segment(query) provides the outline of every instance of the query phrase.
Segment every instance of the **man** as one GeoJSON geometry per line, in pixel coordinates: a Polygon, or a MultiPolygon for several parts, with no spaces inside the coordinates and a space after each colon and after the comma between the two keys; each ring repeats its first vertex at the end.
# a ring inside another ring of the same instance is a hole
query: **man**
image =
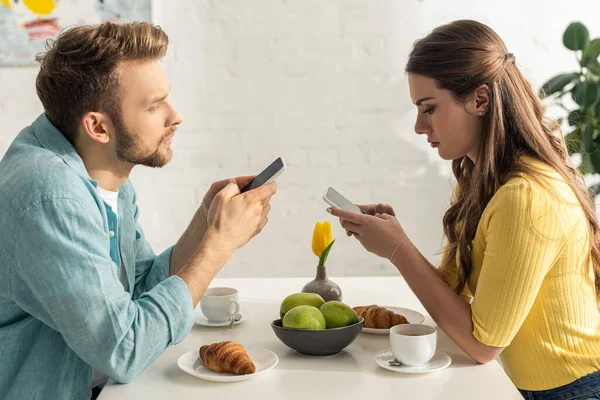
{"type": "Polygon", "coordinates": [[[0,399],[86,399],[91,388],[104,383],[108,378],[127,383],[154,361],[167,347],[184,339],[193,324],[193,310],[209,283],[234,252],[262,230],[267,220],[274,183],[240,195],[238,187],[249,182],[250,176],[213,183],[178,244],[156,257],[139,226],[135,191],[128,177],[135,164],[162,168],[172,157],[171,142],[182,117],[168,100],[169,84],[158,63],[167,51],[168,39],[161,29],[148,23],[117,24],[105,23],[98,26],[81,26],[65,31],[39,60],[42,65],[35,84],[45,112],[17,136],[0,163],[0,291],[0,399]]]}

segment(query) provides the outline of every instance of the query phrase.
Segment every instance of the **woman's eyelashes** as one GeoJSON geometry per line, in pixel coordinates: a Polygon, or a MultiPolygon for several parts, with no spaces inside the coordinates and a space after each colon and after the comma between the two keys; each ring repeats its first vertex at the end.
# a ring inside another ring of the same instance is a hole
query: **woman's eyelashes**
{"type": "Polygon", "coordinates": [[[423,111],[423,114],[432,114],[434,112],[435,108],[435,106],[428,106],[430,107],[426,107],[423,111]]]}

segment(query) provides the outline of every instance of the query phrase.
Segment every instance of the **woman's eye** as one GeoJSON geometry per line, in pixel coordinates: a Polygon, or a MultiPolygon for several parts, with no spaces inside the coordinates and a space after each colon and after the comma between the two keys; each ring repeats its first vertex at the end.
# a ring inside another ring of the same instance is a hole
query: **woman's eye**
{"type": "Polygon", "coordinates": [[[428,108],[423,111],[424,114],[432,114],[435,109],[435,106],[434,108],[433,106],[428,108]]]}

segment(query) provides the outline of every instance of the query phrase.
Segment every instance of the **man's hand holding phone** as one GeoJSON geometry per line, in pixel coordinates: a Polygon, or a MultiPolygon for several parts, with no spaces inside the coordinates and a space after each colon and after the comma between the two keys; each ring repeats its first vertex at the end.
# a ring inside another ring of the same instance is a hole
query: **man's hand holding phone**
{"type": "Polygon", "coordinates": [[[214,277],[236,250],[243,246],[261,231],[268,222],[268,215],[271,209],[270,200],[276,191],[276,184],[272,181],[286,168],[283,159],[278,159],[257,176],[246,176],[229,179],[213,183],[205,195],[202,203],[188,227],[172,251],[170,273],[178,275],[186,284],[192,296],[192,302],[195,306],[214,277]],[[244,188],[247,193],[241,193],[240,187],[244,188]]]}
{"type": "Polygon", "coordinates": [[[214,182],[204,196],[199,210],[204,221],[207,222],[207,217],[208,211],[213,200],[217,194],[226,187],[229,183],[234,183],[240,188],[245,186],[254,179],[257,177],[253,175],[251,176],[244,176],[222,180],[220,181],[214,182]]]}
{"type": "Polygon", "coordinates": [[[219,247],[232,252],[243,246],[263,229],[268,221],[268,215],[271,209],[270,202],[271,198],[276,192],[276,183],[272,182],[246,193],[240,193],[238,183],[231,182],[215,195],[208,211],[207,218],[208,227],[206,235],[215,235],[219,237],[219,247]]]}
{"type": "Polygon", "coordinates": [[[204,221],[207,222],[207,217],[208,211],[213,200],[217,193],[224,189],[229,183],[234,183],[240,188],[240,193],[244,193],[251,190],[273,181],[287,169],[287,165],[281,156],[274,161],[258,175],[236,177],[220,181],[213,183],[204,197],[199,211],[203,217],[204,221]]]}
{"type": "Polygon", "coordinates": [[[274,161],[257,176],[243,176],[213,183],[204,197],[202,204],[199,210],[200,214],[207,225],[207,229],[214,228],[224,235],[232,246],[232,252],[244,245],[264,228],[268,220],[267,216],[270,210],[270,199],[276,191],[275,179],[285,171],[287,167],[283,158],[279,157],[274,161]]]}

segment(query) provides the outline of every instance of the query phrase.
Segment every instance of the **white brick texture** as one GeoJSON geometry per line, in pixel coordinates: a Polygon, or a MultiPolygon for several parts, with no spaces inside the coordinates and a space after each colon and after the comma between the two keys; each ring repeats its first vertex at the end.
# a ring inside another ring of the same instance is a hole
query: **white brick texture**
{"type": "MultiPolygon", "coordinates": [[[[155,1],[155,20],[169,35],[171,45],[163,66],[172,83],[172,101],[185,117],[174,145],[175,157],[171,164],[160,170],[137,168],[133,174],[141,210],[141,222],[157,252],[178,240],[212,180],[259,172],[277,156],[284,156],[290,168],[279,180],[279,193],[273,198],[270,222],[262,234],[240,250],[218,276],[222,277],[313,276],[317,260],[310,250],[313,223],[330,219],[321,196],[329,184],[359,203],[380,202],[392,204],[410,237],[433,263],[439,262],[442,239],[441,218],[448,204],[452,183],[448,167],[413,129],[415,110],[411,103],[403,68],[412,43],[436,26],[455,19],[472,18],[489,24],[501,35],[536,88],[556,73],[577,68],[571,54],[561,46],[562,32],[571,20],[582,20],[594,36],[600,36],[600,3],[595,0],[572,2],[549,0],[486,2],[471,0],[193,0],[155,1]]],[[[0,68],[0,155],[4,152],[17,133],[42,111],[34,87],[37,68],[0,68]]],[[[396,275],[389,262],[366,253],[353,238],[348,238],[334,220],[335,245],[328,262],[330,276],[396,275]]]]}

